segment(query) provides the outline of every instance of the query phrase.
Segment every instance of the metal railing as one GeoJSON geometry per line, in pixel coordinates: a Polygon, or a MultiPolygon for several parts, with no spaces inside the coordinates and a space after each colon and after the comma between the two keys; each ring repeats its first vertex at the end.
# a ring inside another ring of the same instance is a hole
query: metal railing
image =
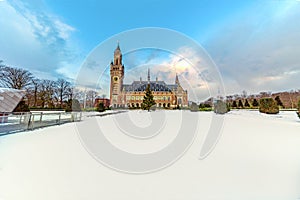
{"type": "Polygon", "coordinates": [[[82,117],[82,113],[80,112],[45,112],[28,112],[24,113],[2,113],[0,116],[0,136],[16,132],[28,130],[32,130],[38,128],[56,125],[58,125],[70,122],[81,121],[82,117]]]}

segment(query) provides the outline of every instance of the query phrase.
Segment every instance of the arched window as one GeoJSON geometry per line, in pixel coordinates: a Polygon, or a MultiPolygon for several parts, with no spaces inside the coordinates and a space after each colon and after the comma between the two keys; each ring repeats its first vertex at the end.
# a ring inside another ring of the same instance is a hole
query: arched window
{"type": "Polygon", "coordinates": [[[182,99],[180,98],[178,98],[178,104],[181,105],[182,103],[182,99]]]}

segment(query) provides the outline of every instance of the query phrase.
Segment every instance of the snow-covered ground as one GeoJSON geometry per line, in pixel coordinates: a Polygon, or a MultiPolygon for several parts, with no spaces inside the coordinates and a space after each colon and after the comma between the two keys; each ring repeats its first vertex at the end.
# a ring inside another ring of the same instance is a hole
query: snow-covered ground
{"type": "Polygon", "coordinates": [[[164,200],[235,199],[240,200],[251,199],[278,199],[287,200],[300,198],[300,121],[295,112],[281,112],[277,115],[267,115],[261,114],[256,111],[232,111],[225,115],[222,134],[215,148],[210,155],[203,160],[198,160],[200,151],[214,114],[210,112],[168,111],[156,111],[157,115],[166,116],[160,134],[150,139],[139,140],[124,134],[116,123],[120,116],[126,116],[138,127],[147,127],[153,122],[149,113],[137,110],[115,115],[110,115],[103,117],[85,117],[84,122],[66,124],[0,137],[0,200],[54,200],[101,199],[110,200],[114,199],[147,200],[164,200]],[[147,153],[157,151],[173,141],[176,136],[178,130],[182,125],[182,112],[187,112],[194,117],[199,117],[197,136],[188,151],[174,164],[162,170],[153,173],[136,175],[115,171],[101,164],[92,157],[83,146],[77,131],[79,124],[84,124],[96,119],[102,131],[109,141],[117,147],[131,153],[147,153]]]}

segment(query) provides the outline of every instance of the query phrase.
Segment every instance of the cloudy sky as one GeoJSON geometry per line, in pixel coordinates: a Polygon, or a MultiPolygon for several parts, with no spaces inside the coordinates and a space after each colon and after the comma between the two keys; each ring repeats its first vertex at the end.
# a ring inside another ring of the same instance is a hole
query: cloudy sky
{"type": "MultiPolygon", "coordinates": [[[[129,1],[65,0],[0,0],[0,58],[5,64],[28,69],[40,78],[55,79],[59,77],[64,77],[70,80],[75,80],[83,65],[94,50],[102,43],[113,36],[127,30],[145,27],[160,27],[175,30],[196,41],[213,61],[220,71],[227,94],[239,93],[245,89],[249,93],[255,93],[261,91],[278,91],[296,89],[300,89],[299,79],[300,71],[300,1],[295,0],[261,1],[219,1],[215,0],[185,1],[176,2],[169,0],[162,1],[158,0],[129,1]]],[[[152,63],[153,75],[173,82],[175,74],[193,71],[185,61],[169,53],[155,50],[151,51],[147,50],[142,53],[129,53],[124,56],[124,63],[128,73],[133,66],[140,70],[135,75],[140,77],[152,63]],[[168,67],[176,65],[175,69],[171,73],[168,67]]],[[[186,46],[177,50],[187,58],[193,59],[193,53],[186,46]]],[[[201,90],[205,84],[205,80],[195,81],[190,83],[201,90]]],[[[126,43],[131,41],[120,41],[122,51],[126,52],[126,43]]],[[[128,82],[140,78],[132,77],[132,73],[126,77],[128,82]]],[[[107,54],[111,57],[115,47],[115,43],[107,54]]],[[[188,83],[189,77],[182,76],[182,81],[188,83]]],[[[92,68],[97,69],[97,60],[92,68]]],[[[98,66],[104,68],[107,66],[98,66]]]]}

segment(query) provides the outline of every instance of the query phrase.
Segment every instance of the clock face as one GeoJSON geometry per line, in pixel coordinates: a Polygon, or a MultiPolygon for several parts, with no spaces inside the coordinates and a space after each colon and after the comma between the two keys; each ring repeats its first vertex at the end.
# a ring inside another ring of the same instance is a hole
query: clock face
{"type": "Polygon", "coordinates": [[[118,77],[115,76],[114,79],[115,82],[118,81],[118,77]]]}

